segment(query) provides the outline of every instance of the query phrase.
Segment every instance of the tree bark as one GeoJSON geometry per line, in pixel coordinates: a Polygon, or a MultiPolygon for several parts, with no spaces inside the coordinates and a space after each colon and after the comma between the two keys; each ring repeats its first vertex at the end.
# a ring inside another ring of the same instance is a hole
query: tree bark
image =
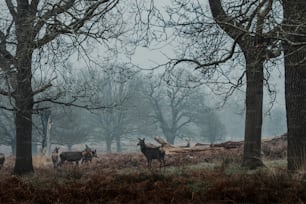
{"type": "Polygon", "coordinates": [[[246,75],[247,79],[246,96],[246,110],[245,129],[244,148],[243,161],[242,166],[253,169],[264,165],[261,161],[261,143],[262,121],[262,114],[263,92],[263,62],[258,62],[258,59],[247,59],[250,57],[246,57],[246,75]]]}
{"type": "Polygon", "coordinates": [[[306,50],[305,45],[298,45],[298,43],[306,43],[306,31],[305,26],[300,26],[305,24],[305,13],[306,1],[292,1],[286,0],[283,2],[284,14],[284,23],[283,27],[287,38],[290,42],[284,42],[285,68],[285,93],[287,117],[288,139],[288,171],[294,171],[300,169],[306,160],[306,87],[306,60],[305,62],[306,50]],[[291,42],[296,43],[296,45],[292,44],[291,42]]]}
{"type": "Polygon", "coordinates": [[[31,19],[33,18],[32,14],[30,10],[28,1],[17,1],[17,10],[15,22],[17,43],[16,50],[16,59],[15,65],[17,69],[17,86],[15,92],[15,98],[16,116],[15,120],[16,128],[16,158],[14,170],[14,174],[21,175],[26,174],[34,172],[32,161],[32,117],[33,103],[32,78],[32,56],[33,52],[32,43],[34,37],[32,33],[32,24],[31,19]]]}
{"type": "Polygon", "coordinates": [[[32,116],[33,100],[31,82],[31,60],[32,54],[28,52],[27,57],[23,57],[24,53],[20,53],[19,55],[22,59],[18,65],[17,84],[17,88],[15,97],[16,113],[15,123],[16,125],[16,158],[14,170],[14,174],[21,175],[29,173],[34,172],[32,162],[32,116]]]}

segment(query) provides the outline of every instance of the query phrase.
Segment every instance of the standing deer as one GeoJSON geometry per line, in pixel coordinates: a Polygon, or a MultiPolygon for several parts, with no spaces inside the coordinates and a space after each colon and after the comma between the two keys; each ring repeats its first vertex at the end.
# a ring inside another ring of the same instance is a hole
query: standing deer
{"type": "Polygon", "coordinates": [[[147,146],[145,143],[145,138],[142,139],[138,138],[139,140],[138,144],[137,145],[141,146],[140,147],[141,152],[144,154],[147,159],[148,164],[148,168],[152,169],[151,168],[151,164],[153,159],[156,159],[160,161],[160,169],[162,166],[165,167],[165,158],[164,160],[165,155],[165,151],[159,147],[155,147],[147,146]]]}
{"type": "Polygon", "coordinates": [[[81,163],[83,163],[87,161],[91,161],[92,157],[97,157],[96,150],[92,151],[86,144],[86,146],[85,150],[81,151],[63,152],[60,155],[60,161],[59,165],[62,165],[65,161],[74,162],[75,162],[77,166],[81,160],[81,163]]]}
{"type": "Polygon", "coordinates": [[[52,159],[54,169],[55,168],[57,168],[59,163],[59,147],[55,147],[55,148],[52,153],[51,157],[52,159]]]}
{"type": "Polygon", "coordinates": [[[84,155],[85,150],[83,151],[77,151],[67,152],[63,152],[58,156],[60,156],[60,160],[59,164],[60,166],[66,161],[72,162],[76,162],[76,164],[77,166],[79,162],[83,157],[83,153],[84,155]]]}
{"type": "Polygon", "coordinates": [[[85,163],[83,162],[87,163],[88,161],[91,162],[92,160],[92,158],[97,157],[95,158],[99,157],[97,155],[96,149],[94,150],[93,150],[86,145],[85,146],[85,150],[83,151],[83,155],[82,162],[80,163],[85,163]]]}
{"type": "Polygon", "coordinates": [[[5,155],[2,153],[0,153],[0,169],[1,169],[5,161],[5,155]]]}

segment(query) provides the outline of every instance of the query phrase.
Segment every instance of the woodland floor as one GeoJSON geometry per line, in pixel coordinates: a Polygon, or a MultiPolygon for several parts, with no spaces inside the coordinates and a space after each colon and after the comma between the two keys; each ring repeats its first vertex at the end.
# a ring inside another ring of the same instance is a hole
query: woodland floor
{"type": "Polygon", "coordinates": [[[246,171],[240,167],[241,155],[241,149],[217,150],[182,153],[170,155],[166,155],[166,169],[159,170],[159,161],[153,161],[153,170],[147,170],[145,158],[141,153],[100,154],[91,164],[77,166],[69,164],[57,169],[53,169],[49,158],[37,156],[32,159],[36,174],[20,177],[11,174],[14,164],[14,157],[8,157],[4,166],[0,171],[0,203],[41,203],[45,204],[64,203],[161,203],[280,203],[306,203],[306,178],[304,172],[292,175],[288,174],[286,170],[286,162],[285,158],[272,159],[268,158],[263,159],[267,167],[254,171],[246,171]]]}

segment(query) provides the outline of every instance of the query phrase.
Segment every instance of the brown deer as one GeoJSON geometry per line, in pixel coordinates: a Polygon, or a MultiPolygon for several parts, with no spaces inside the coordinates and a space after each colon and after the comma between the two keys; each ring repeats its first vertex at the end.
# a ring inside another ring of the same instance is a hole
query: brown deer
{"type": "Polygon", "coordinates": [[[55,147],[54,151],[53,151],[51,156],[53,164],[53,167],[56,168],[58,167],[59,161],[59,147],[55,147]]]}
{"type": "Polygon", "coordinates": [[[148,167],[149,168],[151,169],[151,164],[153,159],[156,159],[160,161],[160,169],[162,166],[165,167],[165,151],[159,147],[151,147],[146,145],[145,142],[145,138],[142,139],[138,138],[139,140],[138,144],[136,144],[140,146],[141,153],[142,152],[144,154],[147,159],[148,167]]]}
{"type": "Polygon", "coordinates": [[[85,163],[83,162],[87,163],[92,161],[92,158],[98,158],[96,150],[97,149],[93,150],[86,145],[85,146],[85,150],[83,151],[83,155],[82,162],[80,163],[85,163]]]}
{"type": "Polygon", "coordinates": [[[5,155],[2,153],[0,153],[0,170],[2,168],[5,161],[5,155]]]}

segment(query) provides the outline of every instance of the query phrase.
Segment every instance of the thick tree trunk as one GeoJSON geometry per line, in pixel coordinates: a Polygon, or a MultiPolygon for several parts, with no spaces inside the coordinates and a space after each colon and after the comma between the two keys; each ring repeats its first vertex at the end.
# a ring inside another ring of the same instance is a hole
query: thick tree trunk
{"type": "Polygon", "coordinates": [[[16,15],[14,20],[16,29],[16,34],[17,42],[15,64],[17,71],[17,84],[14,96],[15,98],[16,116],[15,120],[16,130],[16,158],[14,170],[14,173],[20,175],[26,174],[34,172],[33,168],[32,159],[32,115],[33,105],[32,76],[32,56],[33,52],[32,43],[34,37],[32,33],[33,25],[32,27],[31,21],[34,15],[29,8],[29,1],[17,1],[17,10],[16,15]]]}
{"type": "MultiPolygon", "coordinates": [[[[293,171],[297,170],[305,165],[306,157],[306,60],[305,62],[306,50],[305,45],[300,45],[293,46],[292,44],[284,42],[285,66],[285,92],[287,116],[288,138],[288,153],[287,157],[288,161],[288,170],[293,171]]],[[[294,1],[284,0],[284,25],[283,27],[287,35],[288,40],[297,43],[306,43],[306,31],[305,26],[300,26],[305,24],[305,13],[306,1],[294,1]]]]}
{"type": "MultiPolygon", "coordinates": [[[[305,93],[306,89],[306,69],[299,66],[292,66],[292,63],[298,62],[297,58],[295,57],[297,54],[294,56],[285,57],[285,90],[287,118],[288,136],[288,170],[297,170],[305,163],[306,159],[306,101],[305,93]]],[[[303,52],[303,56],[306,56],[306,51],[298,53],[302,54],[303,52]]],[[[294,50],[288,49],[289,52],[294,50]]]]}
{"type": "Polygon", "coordinates": [[[262,166],[263,164],[261,161],[261,143],[262,121],[262,112],[263,90],[263,64],[256,59],[252,61],[247,59],[246,66],[247,83],[246,92],[246,108],[245,131],[244,148],[243,161],[242,166],[252,169],[262,166]]]}
{"type": "Polygon", "coordinates": [[[32,116],[33,100],[31,82],[31,54],[26,57],[22,56],[25,53],[21,53],[22,59],[18,65],[17,84],[17,88],[15,97],[16,113],[15,123],[16,125],[16,160],[14,169],[14,173],[20,175],[29,173],[33,172],[32,157],[32,116]]]}

